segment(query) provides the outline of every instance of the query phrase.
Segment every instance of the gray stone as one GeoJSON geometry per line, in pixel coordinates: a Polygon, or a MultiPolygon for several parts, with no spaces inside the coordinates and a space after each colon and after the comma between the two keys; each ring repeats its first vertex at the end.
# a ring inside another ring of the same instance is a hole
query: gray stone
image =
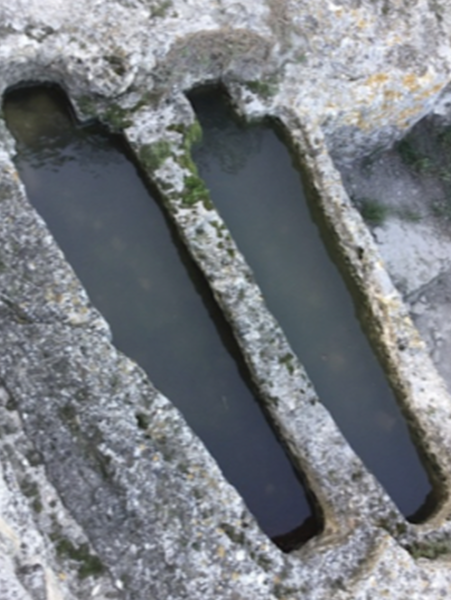
{"type": "MultiPolygon", "coordinates": [[[[389,145],[431,110],[444,116],[449,98],[451,6],[444,0],[408,2],[271,0],[265,2],[120,0],[14,1],[0,6],[0,85],[3,93],[11,85],[32,81],[59,83],[68,93],[80,118],[98,117],[124,134],[150,177],[164,192],[169,212],[227,316],[274,423],[285,440],[296,467],[304,473],[324,513],[324,531],[298,551],[285,556],[262,534],[243,502],[169,400],[161,395],[138,367],[113,347],[108,325],[96,311],[45,226],[29,204],[12,162],[14,144],[0,119],[0,369],[1,455],[0,500],[0,599],[127,598],[239,600],[244,598],[287,599],[441,598],[451,594],[451,578],[447,556],[450,546],[450,399],[402,300],[384,267],[378,247],[345,190],[331,155],[340,167],[348,187],[360,184],[345,171],[363,154],[389,145]],[[265,304],[250,270],[229,236],[220,248],[216,232],[220,217],[208,203],[184,203],[186,177],[192,175],[182,160],[195,118],[183,94],[195,85],[219,82],[226,86],[238,110],[249,120],[267,115],[281,122],[304,163],[320,206],[336,236],[338,246],[365,301],[377,345],[443,499],[434,516],[419,527],[406,522],[373,476],[367,472],[317,397],[308,377],[265,304]],[[155,157],[155,142],[169,141],[171,153],[155,157]],[[281,358],[293,355],[289,370],[281,358]]],[[[397,283],[407,295],[428,283],[417,269],[415,284],[409,285],[409,256],[405,266],[395,261],[391,270],[397,283]]],[[[428,268],[435,276],[450,267],[444,245],[438,245],[428,268]]],[[[408,236],[422,244],[427,232],[410,227],[408,236]]],[[[382,252],[389,232],[382,228],[377,234],[382,252]]]]}

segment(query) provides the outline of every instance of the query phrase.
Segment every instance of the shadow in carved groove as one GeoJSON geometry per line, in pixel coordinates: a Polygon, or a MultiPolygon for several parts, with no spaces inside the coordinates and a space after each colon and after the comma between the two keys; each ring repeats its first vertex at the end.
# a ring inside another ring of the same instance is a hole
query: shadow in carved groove
{"type": "Polygon", "coordinates": [[[112,136],[98,126],[76,127],[66,97],[55,87],[30,86],[9,91],[5,96],[4,111],[8,126],[17,142],[16,165],[32,202],[47,223],[87,290],[93,303],[112,325],[115,345],[138,362],[148,373],[154,383],[174,401],[217,460],[225,475],[238,489],[265,532],[284,550],[293,549],[318,531],[318,521],[313,517],[309,499],[260,408],[234,340],[201,275],[180,244],[174,231],[128,156],[121,138],[112,136]]]}
{"type": "Polygon", "coordinates": [[[220,90],[200,89],[188,95],[203,129],[203,142],[192,151],[201,176],[210,190],[212,200],[254,272],[270,309],[283,328],[291,345],[304,365],[321,399],[330,411],[350,443],[368,467],[379,479],[405,516],[415,522],[429,514],[435,505],[435,495],[412,441],[393,392],[359,322],[354,301],[328,249],[331,244],[321,220],[307,200],[298,170],[294,167],[287,149],[272,128],[262,124],[244,127],[232,115],[225,96],[220,90]]]}

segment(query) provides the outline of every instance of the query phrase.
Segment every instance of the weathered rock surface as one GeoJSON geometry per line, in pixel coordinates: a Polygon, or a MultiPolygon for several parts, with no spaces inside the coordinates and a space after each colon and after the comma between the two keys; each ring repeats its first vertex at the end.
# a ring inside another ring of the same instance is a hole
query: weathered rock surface
{"type": "MultiPolygon", "coordinates": [[[[146,170],[164,192],[168,208],[230,322],[275,424],[287,442],[294,463],[305,475],[324,513],[324,532],[300,550],[285,556],[262,534],[244,504],[176,410],[149,382],[143,372],[112,346],[108,326],[94,308],[41,220],[29,205],[12,162],[14,144],[0,120],[0,368],[1,456],[0,501],[0,599],[96,598],[237,600],[247,598],[283,599],[445,598],[451,595],[451,578],[448,561],[436,558],[450,551],[451,407],[449,396],[410,320],[407,309],[383,267],[377,247],[347,195],[328,151],[343,169],[363,153],[393,140],[433,108],[445,111],[450,68],[451,6],[444,0],[408,2],[272,0],[260,3],[122,0],[15,2],[0,5],[0,90],[25,81],[58,82],[68,93],[81,117],[99,116],[113,128],[122,129],[146,170]],[[442,499],[433,517],[419,527],[406,522],[376,480],[366,471],[318,399],[295,356],[289,369],[279,361],[291,349],[266,308],[249,270],[230,238],[221,251],[216,232],[220,218],[208,203],[183,203],[189,168],[185,159],[193,114],[182,93],[194,85],[223,82],[241,112],[251,118],[270,114],[282,123],[296,150],[303,155],[312,185],[374,324],[375,337],[442,499]],[[161,139],[171,144],[164,156],[155,152],[161,139]]],[[[442,246],[438,247],[430,270],[449,266],[442,246]]]]}
{"type": "Polygon", "coordinates": [[[376,152],[372,157],[357,161],[352,167],[343,169],[343,179],[348,191],[364,214],[369,204],[373,209],[372,231],[386,265],[397,287],[402,293],[410,309],[411,314],[440,372],[451,390],[451,363],[449,359],[451,346],[451,329],[448,316],[451,284],[451,258],[449,174],[449,159],[446,133],[449,127],[449,112],[439,105],[432,116],[419,123],[397,149],[376,152]]]}

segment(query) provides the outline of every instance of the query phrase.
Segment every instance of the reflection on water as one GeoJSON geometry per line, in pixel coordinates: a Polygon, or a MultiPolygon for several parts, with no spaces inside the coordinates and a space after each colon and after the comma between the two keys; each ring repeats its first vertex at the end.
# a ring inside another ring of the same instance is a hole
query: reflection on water
{"type": "Polygon", "coordinates": [[[322,401],[328,408],[351,444],[371,471],[376,475],[405,515],[412,515],[423,505],[431,487],[399,410],[394,395],[358,321],[352,299],[321,238],[321,233],[308,207],[299,174],[292,164],[288,151],[271,128],[262,125],[243,128],[233,121],[221,96],[212,92],[197,92],[190,97],[203,129],[203,140],[193,153],[200,172],[211,192],[212,199],[253,270],[269,307],[282,326],[293,348],[303,363],[322,401]]]}
{"type": "Polygon", "coordinates": [[[238,489],[266,533],[271,536],[285,534],[305,522],[304,535],[310,534],[312,527],[311,511],[302,488],[250,390],[243,366],[237,361],[238,351],[225,323],[198,272],[182,251],[169,225],[132,164],[122,150],[119,142],[99,129],[74,127],[56,90],[30,88],[11,92],[5,98],[4,111],[8,126],[18,142],[16,164],[33,204],[44,218],[88,291],[93,304],[99,308],[112,326],[115,344],[144,368],[157,386],[174,401],[217,460],[226,476],[238,489]]]}

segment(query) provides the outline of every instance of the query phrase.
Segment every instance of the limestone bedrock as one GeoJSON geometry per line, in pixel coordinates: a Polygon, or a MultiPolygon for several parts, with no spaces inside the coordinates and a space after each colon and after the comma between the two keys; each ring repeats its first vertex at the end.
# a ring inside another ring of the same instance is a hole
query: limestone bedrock
{"type": "MultiPolygon", "coordinates": [[[[384,269],[375,244],[343,188],[332,159],[344,169],[360,156],[389,145],[429,112],[447,113],[451,61],[451,6],[447,0],[285,0],[235,2],[224,0],[11,0],[0,4],[0,90],[26,82],[55,82],[65,89],[80,119],[96,117],[123,133],[142,162],[154,142],[164,138],[174,146],[159,165],[143,165],[158,185],[164,183],[170,212],[230,321],[264,399],[272,401],[271,416],[286,441],[295,465],[303,470],[324,514],[325,531],[300,550],[285,556],[263,535],[243,502],[175,408],[152,385],[140,368],[113,348],[108,325],[96,311],[44,224],[29,204],[13,163],[14,143],[0,118],[0,458],[0,600],[115,598],[169,600],[276,600],[434,599],[451,597],[449,498],[450,399],[410,321],[401,298],[384,269]],[[241,113],[250,119],[272,114],[281,121],[304,158],[328,219],[337,223],[338,242],[365,294],[386,348],[387,361],[406,398],[405,407],[438,471],[443,500],[432,520],[419,527],[405,522],[376,480],[367,472],[317,398],[302,367],[294,357],[289,370],[280,361],[290,350],[282,332],[266,309],[250,272],[230,239],[234,260],[212,247],[219,216],[202,205],[182,209],[176,195],[182,193],[187,173],[178,161],[184,149],[181,130],[195,120],[183,94],[196,85],[222,82],[241,113]],[[202,224],[205,236],[196,242],[190,232],[202,224]],[[244,299],[240,307],[235,300],[241,290],[244,299]]],[[[437,260],[449,260],[437,249],[437,260]]]]}

